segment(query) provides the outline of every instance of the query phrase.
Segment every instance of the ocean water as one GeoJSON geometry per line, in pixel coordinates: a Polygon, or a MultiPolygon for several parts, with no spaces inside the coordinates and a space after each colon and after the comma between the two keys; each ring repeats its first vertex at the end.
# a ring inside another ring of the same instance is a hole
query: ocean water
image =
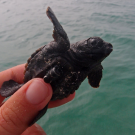
{"type": "Polygon", "coordinates": [[[135,7],[135,0],[114,0],[110,1],[106,0],[52,0],[48,1],[42,0],[9,0],[0,0],[0,71],[2,71],[9,68],[26,62],[26,61],[35,50],[53,40],[51,34],[52,36],[53,27],[46,15],[46,9],[49,5],[53,10],[67,33],[71,43],[94,36],[98,36],[104,39],[104,40],[113,44],[114,49],[110,56],[105,59],[102,64],[104,68],[103,73],[103,77],[101,81],[99,89],[93,89],[88,83],[87,79],[82,83],[80,87],[76,92],[76,96],[74,100],[62,106],[48,110],[46,114],[37,123],[41,125],[48,135],[114,135],[135,135],[135,7]]]}

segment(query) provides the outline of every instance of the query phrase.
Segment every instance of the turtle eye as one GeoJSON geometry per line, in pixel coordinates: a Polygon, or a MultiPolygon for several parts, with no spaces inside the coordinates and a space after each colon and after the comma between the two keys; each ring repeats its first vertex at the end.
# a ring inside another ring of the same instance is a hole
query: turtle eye
{"type": "Polygon", "coordinates": [[[97,48],[99,48],[99,49],[103,47],[103,41],[99,41],[97,44],[97,48]]]}
{"type": "Polygon", "coordinates": [[[102,43],[98,43],[97,48],[101,48],[102,47],[102,43]]]}
{"type": "Polygon", "coordinates": [[[94,47],[97,45],[97,41],[95,39],[91,39],[91,46],[94,47]]]}

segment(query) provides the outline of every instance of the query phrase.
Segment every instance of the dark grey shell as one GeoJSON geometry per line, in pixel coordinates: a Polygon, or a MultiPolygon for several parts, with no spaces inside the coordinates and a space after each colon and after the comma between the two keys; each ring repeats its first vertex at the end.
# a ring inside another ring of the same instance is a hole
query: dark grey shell
{"type": "Polygon", "coordinates": [[[56,74],[55,75],[51,75],[51,77],[52,78],[50,82],[47,82],[50,83],[53,89],[53,95],[51,100],[62,99],[69,96],[71,94],[74,93],[75,90],[77,90],[79,87],[81,83],[86,77],[88,75],[88,72],[87,70],[83,71],[83,73],[82,74],[80,70],[82,70],[75,65],[72,65],[72,63],[69,63],[69,61],[66,59],[66,56],[68,55],[68,50],[67,53],[59,54],[55,54],[55,52],[53,53],[53,57],[50,57],[50,55],[47,56],[44,56],[45,53],[43,52],[46,51],[46,46],[43,47],[41,50],[33,54],[28,61],[28,63],[26,64],[26,70],[25,70],[24,83],[25,83],[30,80],[30,79],[35,78],[35,77],[44,78],[48,72],[50,72],[54,68],[55,65],[57,65],[58,68],[58,70],[61,70],[61,72],[58,73],[56,73],[57,71],[55,71],[56,74]],[[57,79],[53,80],[55,78],[55,75],[56,75],[57,79]],[[61,74],[61,75],[57,75],[57,74],[61,74]]]}

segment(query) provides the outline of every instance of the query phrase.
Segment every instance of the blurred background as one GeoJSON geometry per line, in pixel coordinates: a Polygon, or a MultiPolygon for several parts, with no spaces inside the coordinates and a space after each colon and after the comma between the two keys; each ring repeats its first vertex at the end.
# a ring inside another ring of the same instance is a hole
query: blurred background
{"type": "Polygon", "coordinates": [[[53,9],[58,19],[67,33],[71,43],[94,36],[98,36],[104,39],[104,40],[113,44],[114,49],[110,56],[105,59],[102,64],[104,68],[103,73],[103,77],[101,81],[99,89],[93,89],[88,83],[88,79],[85,80],[76,92],[76,96],[74,100],[62,106],[48,110],[46,114],[37,123],[42,126],[48,135],[121,135],[135,135],[135,1],[133,0],[91,0],[51,0],[47,1],[43,0],[4,0],[0,0],[0,71],[2,71],[19,64],[25,63],[32,53],[37,49],[53,40],[52,36],[53,26],[52,24],[46,15],[46,9],[49,5],[53,9]]]}

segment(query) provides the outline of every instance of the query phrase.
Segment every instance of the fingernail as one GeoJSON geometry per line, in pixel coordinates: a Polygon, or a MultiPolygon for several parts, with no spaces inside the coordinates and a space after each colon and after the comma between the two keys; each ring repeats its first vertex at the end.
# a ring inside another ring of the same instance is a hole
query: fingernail
{"type": "Polygon", "coordinates": [[[28,88],[26,92],[26,97],[28,101],[32,104],[36,105],[39,104],[47,98],[49,94],[49,90],[47,86],[46,86],[44,82],[41,81],[43,80],[35,79],[37,80],[33,80],[33,81],[28,88]]]}

